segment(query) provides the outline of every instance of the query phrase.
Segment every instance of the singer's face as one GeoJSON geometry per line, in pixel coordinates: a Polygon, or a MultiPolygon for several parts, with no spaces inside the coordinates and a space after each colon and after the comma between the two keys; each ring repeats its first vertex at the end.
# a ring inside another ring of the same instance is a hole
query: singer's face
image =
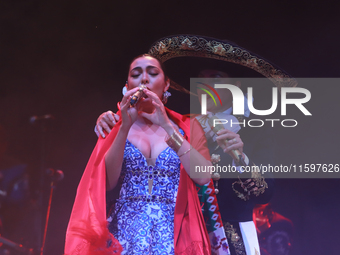
{"type": "MultiPolygon", "coordinates": [[[[216,113],[217,112],[221,112],[226,110],[232,106],[232,96],[231,92],[227,89],[218,89],[217,87],[216,91],[220,97],[222,102],[222,106],[219,101],[220,100],[216,100],[217,105],[216,106],[212,98],[208,95],[207,98],[207,109],[208,111],[216,113]]],[[[201,78],[217,78],[215,79],[222,78],[230,78],[228,74],[227,73],[215,70],[202,70],[199,74],[200,79],[201,78]]],[[[206,94],[207,93],[200,89],[197,89],[197,92],[199,100],[201,101],[201,96],[202,94],[206,94]]],[[[207,84],[209,85],[213,87],[214,87],[214,84],[207,84]]],[[[210,93],[214,94],[211,90],[210,93]]]]}
{"type": "Polygon", "coordinates": [[[162,98],[163,92],[168,88],[168,84],[166,83],[164,73],[159,63],[156,59],[149,56],[144,56],[134,60],[131,64],[130,67],[128,79],[128,89],[132,89],[141,85],[145,85],[149,89],[162,98]]]}

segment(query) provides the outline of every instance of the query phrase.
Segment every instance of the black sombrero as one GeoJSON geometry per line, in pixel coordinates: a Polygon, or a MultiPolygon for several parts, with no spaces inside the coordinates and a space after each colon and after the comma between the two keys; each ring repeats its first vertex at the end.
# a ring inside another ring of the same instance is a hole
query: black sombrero
{"type": "MultiPolygon", "coordinates": [[[[275,84],[279,89],[282,87],[294,87],[297,85],[297,81],[286,72],[263,58],[243,48],[232,42],[208,37],[193,35],[175,35],[162,38],[155,42],[151,47],[148,53],[165,64],[169,63],[171,59],[181,58],[182,68],[185,67],[184,71],[188,77],[190,75],[190,68],[191,64],[183,63],[183,57],[196,57],[194,61],[195,63],[199,62],[198,57],[206,61],[218,60],[217,62],[228,64],[230,69],[236,69],[231,66],[237,66],[242,69],[242,77],[251,77],[259,74],[267,78],[275,84]]],[[[171,78],[174,78],[170,75],[171,78]]]]}

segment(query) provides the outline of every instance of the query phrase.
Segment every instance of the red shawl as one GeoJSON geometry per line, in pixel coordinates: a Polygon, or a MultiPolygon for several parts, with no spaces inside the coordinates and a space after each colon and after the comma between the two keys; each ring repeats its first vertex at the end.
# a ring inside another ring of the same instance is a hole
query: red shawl
{"type": "MultiPolygon", "coordinates": [[[[119,129],[121,122],[118,122],[107,137],[106,139],[99,138],[87,165],[78,187],[76,196],[66,234],[65,255],[100,255],[116,253],[120,254],[122,248],[118,242],[109,232],[107,228],[106,215],[106,173],[104,157],[107,151],[110,147],[119,129]],[[111,246],[107,248],[107,240],[112,240],[111,246]]],[[[174,234],[175,254],[187,255],[210,255],[210,244],[195,185],[184,169],[181,164],[181,169],[177,200],[176,199],[174,226],[174,234]]],[[[195,119],[190,122],[190,118],[181,115],[166,108],[168,115],[185,133],[185,137],[191,144],[196,149],[206,158],[210,159],[209,151],[206,145],[206,141],[204,133],[200,125],[195,119]],[[192,134],[196,134],[190,139],[190,127],[192,134]]]]}

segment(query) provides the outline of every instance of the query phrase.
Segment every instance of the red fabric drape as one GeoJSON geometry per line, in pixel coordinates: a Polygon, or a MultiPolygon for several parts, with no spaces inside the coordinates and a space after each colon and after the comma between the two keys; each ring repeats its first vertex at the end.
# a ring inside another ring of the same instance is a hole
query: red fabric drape
{"type": "MultiPolygon", "coordinates": [[[[106,221],[106,201],[105,197],[106,187],[106,174],[104,157],[116,136],[121,122],[118,122],[106,139],[99,138],[87,165],[78,187],[76,196],[66,234],[65,255],[81,255],[108,254],[116,251],[119,255],[121,247],[108,231],[106,221]],[[106,249],[106,242],[110,237],[112,240],[112,245],[106,249]]],[[[185,171],[181,164],[181,169],[177,200],[175,208],[174,233],[175,254],[188,254],[192,255],[201,254],[210,254],[210,244],[195,186],[193,182],[185,171]]],[[[190,119],[170,110],[166,109],[169,116],[185,133],[185,137],[191,144],[195,148],[208,159],[210,158],[205,139],[204,133],[197,121],[190,119]],[[190,141],[190,131],[195,134],[190,141]]]]}

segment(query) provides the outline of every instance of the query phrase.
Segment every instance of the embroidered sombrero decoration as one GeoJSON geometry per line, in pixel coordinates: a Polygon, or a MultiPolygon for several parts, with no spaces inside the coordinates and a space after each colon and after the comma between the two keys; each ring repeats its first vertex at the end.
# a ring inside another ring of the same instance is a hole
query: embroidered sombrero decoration
{"type": "Polygon", "coordinates": [[[171,59],[183,57],[194,57],[208,59],[213,59],[238,65],[243,66],[260,74],[272,81],[279,89],[282,87],[294,87],[297,85],[297,81],[286,72],[263,58],[229,41],[195,35],[175,35],[162,38],[155,42],[151,47],[149,51],[149,54],[160,60],[163,63],[171,59]]]}

